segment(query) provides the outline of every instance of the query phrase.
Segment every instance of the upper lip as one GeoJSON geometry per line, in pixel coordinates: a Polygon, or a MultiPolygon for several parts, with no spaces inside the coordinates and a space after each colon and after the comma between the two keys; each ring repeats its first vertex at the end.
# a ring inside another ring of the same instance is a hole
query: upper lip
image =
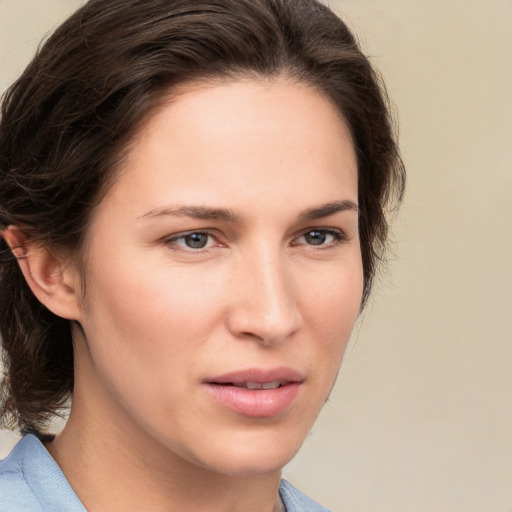
{"type": "Polygon", "coordinates": [[[282,384],[294,383],[296,382],[300,383],[305,380],[304,376],[298,371],[287,367],[279,367],[270,369],[252,368],[230,372],[210,378],[204,380],[206,383],[217,384],[229,384],[240,385],[248,382],[261,383],[259,384],[278,381],[282,384]]]}

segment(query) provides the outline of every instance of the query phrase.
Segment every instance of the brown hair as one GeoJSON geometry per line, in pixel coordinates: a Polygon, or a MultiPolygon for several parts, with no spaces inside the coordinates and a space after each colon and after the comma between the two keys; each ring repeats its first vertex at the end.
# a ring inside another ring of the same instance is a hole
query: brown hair
{"type": "MultiPolygon", "coordinates": [[[[108,187],[133,132],[175,86],[196,81],[245,77],[270,78],[280,75],[317,87],[335,103],[351,131],[358,159],[361,250],[364,273],[364,304],[369,294],[377,263],[382,259],[387,236],[386,210],[400,201],[404,184],[404,171],[391,125],[387,97],[379,78],[345,24],[320,2],[309,0],[90,0],[54,32],[3,98],[0,127],[0,230],[15,224],[31,238],[49,247],[64,247],[76,252],[80,249],[92,210],[108,187]]],[[[44,427],[47,420],[64,406],[73,389],[73,348],[70,322],[52,314],[35,299],[5,241],[0,240],[0,329],[6,373],[1,386],[1,411],[4,424],[30,432],[44,427]]]]}

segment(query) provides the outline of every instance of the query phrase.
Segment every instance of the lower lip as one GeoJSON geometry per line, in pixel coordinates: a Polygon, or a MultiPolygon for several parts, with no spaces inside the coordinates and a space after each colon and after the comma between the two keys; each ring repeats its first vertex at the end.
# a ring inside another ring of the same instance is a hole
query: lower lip
{"type": "Polygon", "coordinates": [[[223,385],[212,383],[207,383],[206,387],[216,400],[229,409],[237,413],[250,417],[271,417],[276,416],[285,411],[292,405],[299,391],[300,383],[290,383],[275,389],[263,390],[251,390],[230,385],[223,385]]]}

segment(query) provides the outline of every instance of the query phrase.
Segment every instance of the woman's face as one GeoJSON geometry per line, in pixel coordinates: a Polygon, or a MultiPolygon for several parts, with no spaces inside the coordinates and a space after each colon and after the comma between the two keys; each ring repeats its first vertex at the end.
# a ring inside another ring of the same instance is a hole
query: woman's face
{"type": "Polygon", "coordinates": [[[257,475],[277,471],[295,455],[331,391],[361,303],[363,279],[358,229],[356,160],[348,129],[329,100],[311,88],[283,81],[269,82],[236,82],[192,87],[183,91],[151,117],[139,134],[115,185],[97,208],[92,219],[85,252],[87,301],[78,313],[85,337],[77,330],[76,409],[86,402],[100,423],[141,447],[168,459],[231,475],[257,475]]]}

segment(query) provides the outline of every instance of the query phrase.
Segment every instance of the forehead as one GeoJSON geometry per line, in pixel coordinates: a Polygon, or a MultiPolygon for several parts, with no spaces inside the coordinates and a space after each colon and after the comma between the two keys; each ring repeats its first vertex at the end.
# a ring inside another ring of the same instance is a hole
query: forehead
{"type": "MultiPolygon", "coordinates": [[[[118,179],[111,193],[131,198],[133,205],[147,208],[151,202],[155,208],[163,202],[184,201],[188,203],[222,206],[228,198],[234,208],[265,196],[267,202],[297,199],[294,195],[307,193],[315,204],[315,194],[326,195],[331,191],[333,200],[339,200],[342,193],[351,197],[343,197],[357,203],[357,165],[350,133],[338,110],[327,97],[312,87],[283,80],[265,81],[241,81],[199,84],[183,87],[169,97],[145,122],[132,142],[118,179]]],[[[323,202],[331,198],[319,197],[317,202],[323,202]]]]}

